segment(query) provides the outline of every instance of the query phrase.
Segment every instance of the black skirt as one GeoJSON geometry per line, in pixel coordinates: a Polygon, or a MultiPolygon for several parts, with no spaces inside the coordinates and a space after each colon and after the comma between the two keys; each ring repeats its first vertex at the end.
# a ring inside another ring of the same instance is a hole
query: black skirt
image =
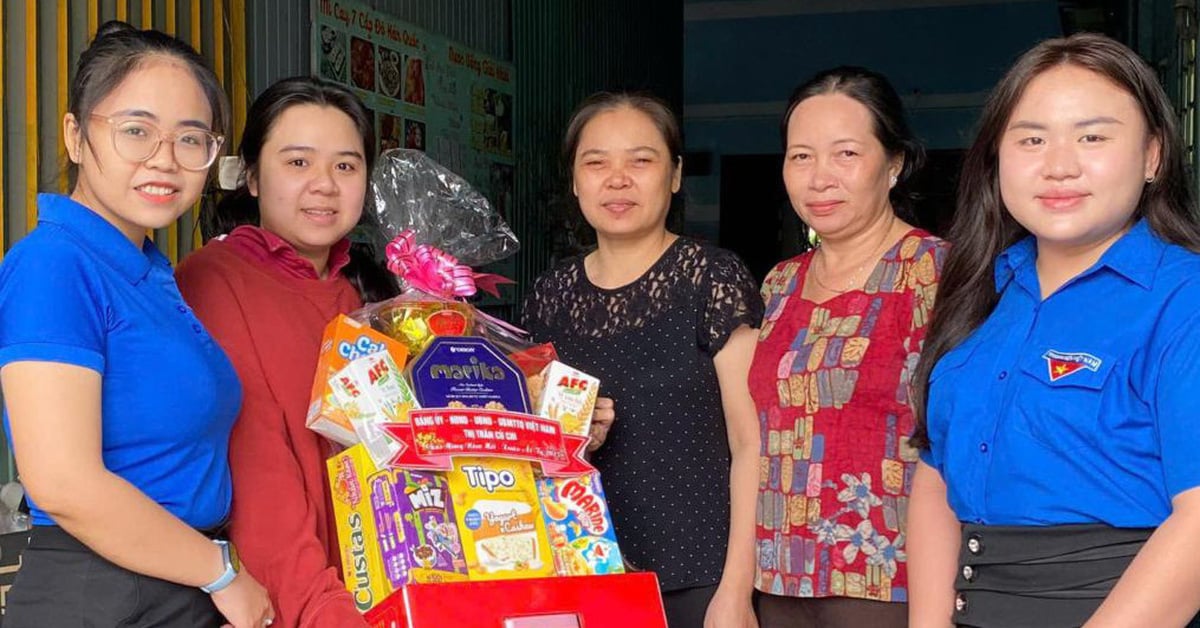
{"type": "MultiPolygon", "coordinates": [[[[966,524],[962,529],[957,580],[954,621],[961,628],[1075,628],[1082,625],[1099,607],[1154,530],[1115,528],[1103,525],[1023,526],[989,526],[966,524]]],[[[1200,621],[1194,619],[1188,626],[1200,628],[1200,621]]]]}

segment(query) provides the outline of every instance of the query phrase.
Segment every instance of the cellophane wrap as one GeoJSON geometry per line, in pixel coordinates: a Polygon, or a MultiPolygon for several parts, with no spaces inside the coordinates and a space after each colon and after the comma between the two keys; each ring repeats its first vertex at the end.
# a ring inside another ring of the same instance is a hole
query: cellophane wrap
{"type": "MultiPolygon", "coordinates": [[[[438,163],[420,151],[408,149],[391,149],[381,155],[372,178],[376,216],[384,238],[390,239],[406,229],[413,230],[417,244],[430,244],[457,258],[460,263],[474,268],[497,261],[519,251],[519,243],[512,231],[486,198],[461,177],[438,163]]],[[[387,244],[387,240],[376,244],[381,253],[387,244]]]]}

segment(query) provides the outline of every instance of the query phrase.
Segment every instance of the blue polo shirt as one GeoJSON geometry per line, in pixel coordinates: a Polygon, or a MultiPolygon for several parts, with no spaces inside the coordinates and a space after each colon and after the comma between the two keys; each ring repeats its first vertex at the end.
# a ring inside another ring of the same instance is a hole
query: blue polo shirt
{"type": "MultiPolygon", "coordinates": [[[[227,455],[229,435],[241,404],[241,387],[231,363],[185,303],[176,286],[169,261],[147,239],[140,250],[117,229],[94,212],[62,195],[39,195],[39,226],[13,247],[0,265],[0,366],[19,361],[60,362],[94,370],[102,375],[102,455],[106,467],[187,523],[200,529],[216,526],[228,516],[232,491],[227,455]]],[[[31,503],[34,524],[51,525],[53,520],[31,503]]],[[[8,413],[5,407],[4,426],[11,439],[8,413]]]]}
{"type": "Polygon", "coordinates": [[[946,481],[949,504],[961,521],[997,525],[1039,525],[1102,523],[1119,527],[1156,527],[1172,512],[1171,497],[1200,484],[1200,256],[1160,240],[1142,220],[1110,247],[1094,265],[1042,301],[1035,265],[1036,245],[1030,236],[999,256],[994,274],[1000,302],[985,323],[935,365],[929,383],[928,426],[932,447],[921,455],[946,481]]]}

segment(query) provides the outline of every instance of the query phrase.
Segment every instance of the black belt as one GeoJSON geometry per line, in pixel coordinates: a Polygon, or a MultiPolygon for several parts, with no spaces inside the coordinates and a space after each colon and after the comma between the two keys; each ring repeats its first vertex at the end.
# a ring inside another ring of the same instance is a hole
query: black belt
{"type": "MultiPolygon", "coordinates": [[[[55,525],[46,526],[36,525],[31,528],[30,533],[29,547],[37,549],[46,549],[94,552],[90,548],[60,527],[55,525]]],[[[220,526],[210,529],[197,531],[211,539],[226,538],[228,525],[224,522],[220,526]]]]}
{"type": "Polygon", "coordinates": [[[1123,529],[1100,525],[1026,526],[987,526],[967,524],[962,527],[954,618],[958,626],[976,628],[1051,628],[1080,626],[1096,611],[1154,529],[1123,529]]]}

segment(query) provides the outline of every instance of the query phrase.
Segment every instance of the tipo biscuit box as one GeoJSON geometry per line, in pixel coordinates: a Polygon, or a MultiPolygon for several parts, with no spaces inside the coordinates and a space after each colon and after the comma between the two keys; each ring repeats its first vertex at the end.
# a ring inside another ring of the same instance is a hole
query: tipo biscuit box
{"type": "Polygon", "coordinates": [[[534,476],[529,462],[497,458],[457,457],[454,461],[454,468],[446,473],[467,561],[468,570],[471,580],[494,580],[554,576],[555,571],[542,514],[539,506],[534,476]]]}
{"type": "Polygon", "coordinates": [[[624,573],[624,564],[617,542],[612,521],[598,473],[592,473],[581,476],[562,478],[538,478],[537,483],[540,503],[550,541],[556,571],[559,576],[600,575],[624,573]]]}
{"type": "Polygon", "coordinates": [[[360,443],[327,460],[334,512],[342,556],[344,580],[360,611],[368,610],[398,588],[411,582],[446,582],[466,580],[466,563],[446,480],[441,474],[393,469],[378,469],[360,443]]]}
{"type": "Polygon", "coordinates": [[[310,398],[310,404],[306,418],[306,425],[311,429],[334,441],[349,447],[358,442],[353,426],[337,404],[329,380],[354,360],[360,357],[386,350],[399,368],[404,368],[409,354],[403,345],[381,333],[345,315],[339,315],[325,328],[310,398]]]}
{"type": "Polygon", "coordinates": [[[524,374],[499,350],[488,340],[477,337],[437,337],[412,364],[410,376],[417,402],[424,408],[469,407],[529,413],[529,395],[524,374]]]}

